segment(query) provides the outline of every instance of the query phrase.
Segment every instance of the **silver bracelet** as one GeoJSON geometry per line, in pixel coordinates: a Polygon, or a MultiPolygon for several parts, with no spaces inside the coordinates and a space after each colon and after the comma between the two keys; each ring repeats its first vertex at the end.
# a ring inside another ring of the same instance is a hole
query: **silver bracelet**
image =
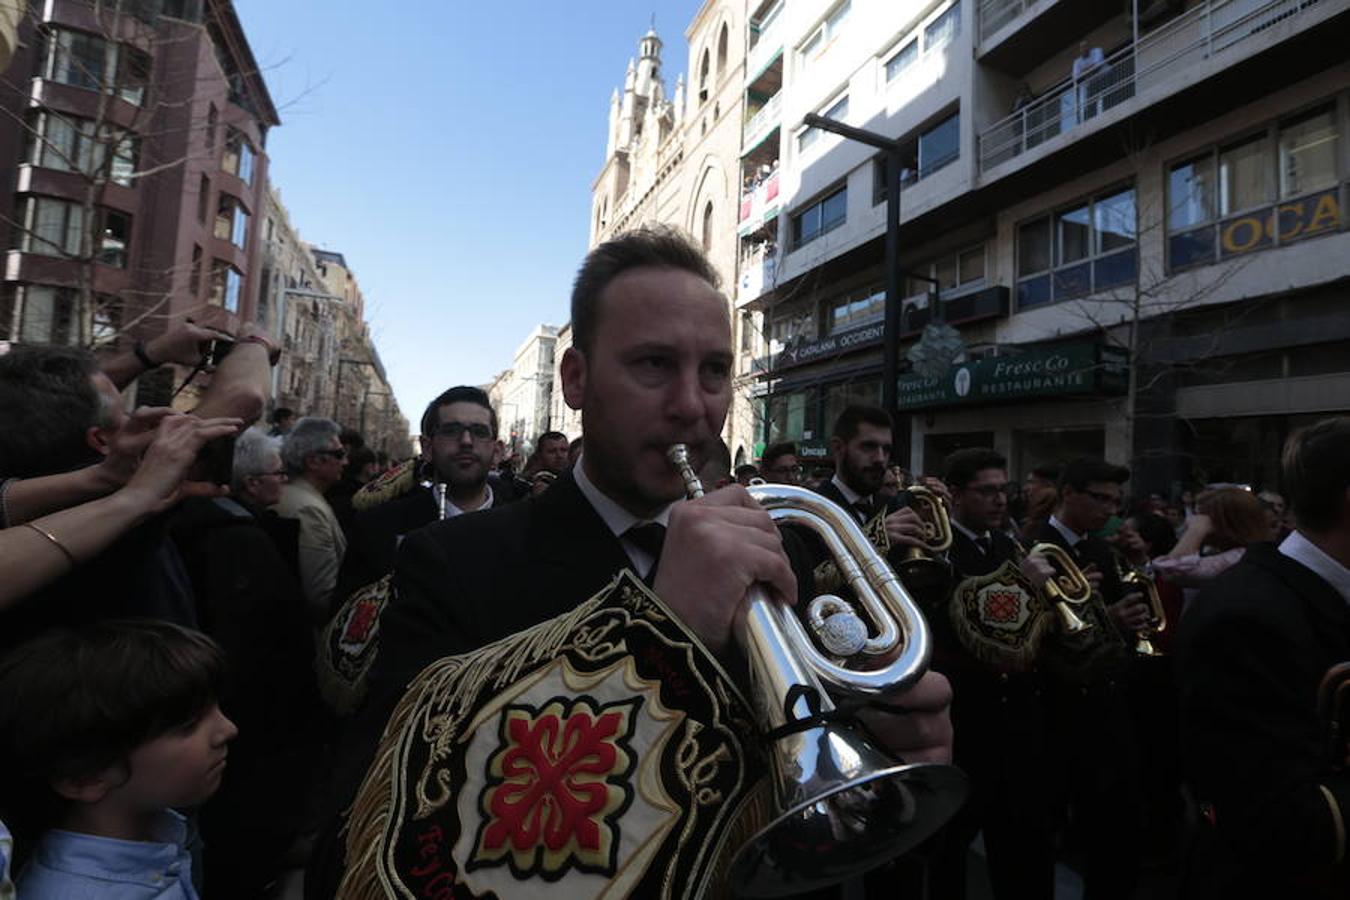
{"type": "Polygon", "coordinates": [[[0,529],[6,528],[10,527],[9,517],[6,500],[8,491],[11,485],[22,479],[16,477],[12,477],[0,481],[0,529]]]}

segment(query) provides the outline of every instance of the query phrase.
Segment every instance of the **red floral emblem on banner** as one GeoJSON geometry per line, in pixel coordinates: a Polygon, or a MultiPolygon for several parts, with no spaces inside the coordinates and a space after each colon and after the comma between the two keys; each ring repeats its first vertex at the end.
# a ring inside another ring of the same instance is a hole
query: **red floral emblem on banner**
{"type": "Polygon", "coordinates": [[[990,591],[985,594],[984,603],[984,614],[987,621],[998,623],[1007,623],[1016,621],[1020,613],[1022,596],[1014,591],[990,591]]]}
{"type": "Polygon", "coordinates": [[[499,747],[489,760],[487,782],[479,804],[484,817],[469,869],[507,863],[519,877],[540,876],[553,881],[573,867],[579,871],[611,875],[615,872],[619,839],[618,820],[631,801],[632,788],[628,780],[637,759],[629,745],[641,696],[602,706],[585,697],[575,699],[555,698],[539,709],[511,705],[502,710],[499,747]]]}
{"type": "Polygon", "coordinates": [[[341,642],[345,644],[360,644],[365,642],[370,636],[373,627],[377,621],[380,612],[381,604],[374,600],[368,599],[357,602],[351,611],[342,635],[341,642]]]}

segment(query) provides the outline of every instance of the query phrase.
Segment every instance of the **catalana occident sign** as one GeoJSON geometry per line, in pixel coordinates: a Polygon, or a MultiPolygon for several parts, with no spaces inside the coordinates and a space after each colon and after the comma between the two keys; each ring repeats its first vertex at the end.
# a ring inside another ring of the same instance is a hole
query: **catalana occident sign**
{"type": "Polygon", "coordinates": [[[822,338],[799,341],[784,348],[773,360],[773,368],[780,369],[805,364],[871,345],[880,344],[883,338],[883,323],[879,321],[874,324],[864,326],[822,338]]]}
{"type": "Polygon", "coordinates": [[[1125,349],[1104,345],[1096,341],[1076,341],[1034,348],[1020,354],[985,358],[953,366],[941,378],[929,378],[913,373],[900,376],[898,383],[898,408],[905,410],[972,404],[996,403],[1008,400],[1067,395],[1097,395],[1118,396],[1126,393],[1128,380],[1128,359],[1125,349]]]}

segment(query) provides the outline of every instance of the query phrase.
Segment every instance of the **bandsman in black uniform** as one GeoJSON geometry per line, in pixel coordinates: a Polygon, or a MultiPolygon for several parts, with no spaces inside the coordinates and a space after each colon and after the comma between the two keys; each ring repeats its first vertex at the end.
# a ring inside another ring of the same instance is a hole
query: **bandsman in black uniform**
{"type": "MultiPolygon", "coordinates": [[[[475,516],[438,523],[409,535],[399,549],[393,598],[381,619],[382,641],[363,718],[382,739],[346,824],[343,897],[520,895],[665,897],[715,895],[725,890],[727,857],[746,837],[767,785],[751,707],[738,682],[745,666],[736,642],[748,587],[759,582],[783,600],[795,601],[799,577],[794,552],[765,511],[736,484],[686,502],[684,481],[666,457],[671,444],[686,443],[696,470],[716,443],[731,399],[733,354],[726,300],[716,289],[717,276],[697,247],[676,231],[653,229],[627,233],[592,250],[578,276],[572,296],[573,345],[560,361],[565,400],[583,414],[584,450],[576,465],[541,496],[475,516]]],[[[910,689],[887,697],[910,713],[875,711],[868,723],[880,743],[908,760],[945,761],[950,751],[947,680],[930,671],[910,689]]]]}
{"type": "Polygon", "coordinates": [[[348,548],[339,577],[337,596],[343,599],[321,635],[318,669],[323,697],[340,715],[350,714],[365,694],[365,681],[379,646],[379,617],[390,597],[396,552],[406,535],[435,521],[493,508],[498,499],[488,478],[499,423],[486,393],[476,386],[458,386],[445,391],[429,403],[421,422],[421,457],[362,487],[351,500],[357,511],[350,530],[348,548]]]}
{"type": "Polygon", "coordinates": [[[931,609],[929,619],[936,636],[933,667],[947,675],[954,689],[955,759],[974,782],[974,794],[965,812],[950,829],[941,864],[935,868],[932,897],[965,897],[965,857],[976,832],[982,829],[991,885],[997,900],[1052,900],[1054,893],[1052,769],[1047,738],[1044,677],[1036,660],[1045,643],[1056,639],[1060,626],[1040,590],[1054,570],[1039,556],[1025,556],[1001,527],[1007,510],[1008,481],[1005,457],[989,448],[965,448],[946,459],[944,477],[951,499],[952,544],[947,554],[953,569],[953,588],[944,608],[931,609]]]}
{"type": "Polygon", "coordinates": [[[1137,634],[1149,624],[1149,608],[1141,593],[1125,590],[1111,547],[1104,539],[1095,535],[1120,508],[1129,470],[1098,459],[1082,458],[1067,463],[1061,472],[1059,500],[1052,517],[1035,531],[1034,540],[1052,542],[1069,551],[1085,575],[1097,585],[1092,600],[1077,611],[1090,628],[1048,643],[1042,657],[1049,684],[1051,749],[1060,784],[1061,808],[1067,808],[1066,844],[1071,857],[1079,857],[1087,896],[1094,899],[1132,897],[1138,878],[1142,816],[1136,743],[1128,703],[1128,682],[1137,634]]]}

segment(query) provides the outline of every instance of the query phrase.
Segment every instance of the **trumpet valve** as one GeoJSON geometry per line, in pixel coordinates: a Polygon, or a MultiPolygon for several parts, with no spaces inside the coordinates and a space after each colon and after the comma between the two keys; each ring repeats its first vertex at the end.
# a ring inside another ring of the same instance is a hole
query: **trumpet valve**
{"type": "Polygon", "coordinates": [[[868,638],[868,627],[848,603],[833,595],[823,595],[814,599],[808,609],[808,617],[812,628],[826,652],[836,657],[847,658],[857,655],[865,649],[868,638]]]}

